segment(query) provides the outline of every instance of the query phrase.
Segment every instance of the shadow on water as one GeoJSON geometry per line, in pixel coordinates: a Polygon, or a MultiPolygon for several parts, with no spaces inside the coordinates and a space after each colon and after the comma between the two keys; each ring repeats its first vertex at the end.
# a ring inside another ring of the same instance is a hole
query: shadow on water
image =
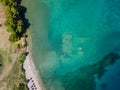
{"type": "Polygon", "coordinates": [[[14,0],[19,4],[21,4],[22,0],[14,0]]]}
{"type": "Polygon", "coordinates": [[[27,13],[27,8],[23,6],[19,6],[18,10],[19,9],[20,16],[24,23],[24,29],[22,33],[21,31],[21,35],[24,35],[22,34],[26,33],[26,31],[29,27],[30,25],[29,20],[25,17],[26,11],[27,13]]]}
{"type": "Polygon", "coordinates": [[[26,30],[29,28],[30,24],[29,21],[26,17],[25,15],[27,11],[27,8],[21,5],[22,0],[15,0],[18,4],[19,5],[18,8],[20,14],[18,15],[20,15],[19,18],[23,20],[24,25],[23,30],[20,34],[22,36],[25,32],[26,34],[26,30]]]}

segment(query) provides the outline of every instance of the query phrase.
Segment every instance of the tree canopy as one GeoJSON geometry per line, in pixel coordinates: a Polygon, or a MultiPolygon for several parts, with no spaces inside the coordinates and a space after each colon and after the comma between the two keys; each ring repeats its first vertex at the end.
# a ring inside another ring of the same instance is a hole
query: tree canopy
{"type": "Polygon", "coordinates": [[[23,16],[19,14],[23,14],[21,13],[22,7],[17,1],[13,0],[1,0],[1,1],[5,8],[4,7],[5,11],[6,19],[5,24],[7,27],[7,31],[11,33],[9,37],[9,40],[13,42],[18,41],[23,35],[23,30],[25,30],[25,24],[23,16]]]}

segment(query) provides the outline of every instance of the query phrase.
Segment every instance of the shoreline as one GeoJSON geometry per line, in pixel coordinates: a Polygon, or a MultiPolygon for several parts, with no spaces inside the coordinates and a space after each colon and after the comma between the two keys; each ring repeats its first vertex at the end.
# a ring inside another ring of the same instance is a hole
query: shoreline
{"type": "MultiPolygon", "coordinates": [[[[33,85],[35,87],[36,85],[36,89],[33,89],[36,90],[45,90],[39,75],[38,76],[37,69],[35,67],[34,60],[33,62],[31,51],[30,53],[31,49],[30,51],[30,45],[29,44],[24,48],[26,49],[25,52],[29,52],[29,54],[27,55],[22,67],[23,67],[23,68],[25,71],[24,76],[25,74],[25,80],[28,81],[30,81],[26,83],[29,90],[33,90],[31,87],[33,85]],[[32,78],[32,80],[28,80],[31,78],[32,78]],[[32,84],[34,83],[34,85],[32,84]]],[[[9,50],[9,48],[7,44],[8,44],[9,40],[8,41],[9,37],[8,38],[9,34],[6,30],[6,25],[5,27],[4,22],[6,18],[4,14],[5,13],[2,13],[4,9],[3,8],[4,7],[0,1],[0,7],[2,7],[2,8],[0,11],[1,12],[0,19],[1,23],[0,21],[0,30],[2,35],[3,35],[1,39],[0,37],[0,42],[2,42],[1,46],[0,44],[0,49],[2,46],[2,49],[5,48],[5,50],[9,50]],[[3,31],[4,29],[4,33],[3,31]],[[5,41],[4,39],[5,37],[5,41]]],[[[9,70],[4,73],[6,75],[2,75],[5,76],[1,78],[4,78],[9,72],[10,74],[10,70],[13,68],[11,67],[8,69],[9,70]]],[[[16,60],[16,58],[12,63],[11,65],[13,66],[15,64],[16,60]]],[[[25,37],[27,44],[29,42],[25,37]]],[[[0,89],[1,90],[1,86],[0,89]]],[[[2,88],[4,88],[3,86],[2,88]]]]}
{"type": "Polygon", "coordinates": [[[28,79],[27,86],[29,90],[33,90],[32,88],[33,87],[35,86],[36,89],[34,89],[35,90],[45,90],[44,86],[43,85],[42,80],[41,80],[39,75],[38,77],[38,73],[34,63],[33,60],[29,47],[27,45],[27,50],[25,51],[30,53],[26,56],[26,58],[23,64],[23,67],[25,71],[25,77],[27,81],[28,79]]]}
{"type": "MultiPolygon", "coordinates": [[[[22,67],[23,67],[24,71],[25,79],[27,81],[26,85],[27,83],[28,90],[33,90],[31,87],[34,82],[35,83],[35,84],[37,88],[38,89],[33,89],[36,90],[46,90],[42,82],[41,78],[38,73],[37,68],[36,70],[35,64],[33,60],[31,46],[32,48],[32,40],[30,34],[30,33],[28,30],[26,33],[28,36],[28,38],[26,38],[26,42],[27,44],[26,49],[26,53],[28,53],[28,55],[27,55],[22,67]],[[33,82],[32,81],[33,79],[35,81],[33,82]],[[33,78],[32,79],[32,80],[29,79],[33,78]]],[[[22,5],[24,6],[23,3],[22,5]]]]}

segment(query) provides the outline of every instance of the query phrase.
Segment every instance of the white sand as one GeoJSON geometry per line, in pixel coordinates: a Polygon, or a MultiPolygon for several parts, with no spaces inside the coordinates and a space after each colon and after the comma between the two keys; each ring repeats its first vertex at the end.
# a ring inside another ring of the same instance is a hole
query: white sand
{"type": "MultiPolygon", "coordinates": [[[[32,83],[36,83],[35,84],[37,88],[38,89],[33,89],[36,90],[45,90],[43,86],[42,81],[41,81],[39,76],[38,78],[38,74],[36,69],[34,65],[34,63],[32,59],[32,55],[29,53],[26,58],[25,63],[24,61],[23,68],[25,69],[25,73],[26,79],[28,79],[33,78],[28,82],[27,86],[28,85],[29,90],[34,90],[30,87],[34,84],[32,83]],[[34,82],[31,81],[33,80],[34,82]]],[[[28,48],[28,50],[29,50],[29,49],[28,48]]]]}

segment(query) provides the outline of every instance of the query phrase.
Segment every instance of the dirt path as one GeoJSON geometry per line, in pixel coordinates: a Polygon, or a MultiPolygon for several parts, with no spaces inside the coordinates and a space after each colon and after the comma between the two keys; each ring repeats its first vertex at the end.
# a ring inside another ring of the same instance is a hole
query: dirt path
{"type": "MultiPolygon", "coordinates": [[[[8,47],[9,41],[8,43],[9,34],[6,30],[6,26],[4,25],[5,19],[4,9],[1,3],[0,4],[0,48],[4,51],[6,51],[8,47]]],[[[5,73],[7,74],[9,70],[5,69],[8,68],[7,66],[6,68],[6,64],[4,70],[7,71],[1,74],[3,75],[0,75],[0,80],[2,80],[4,75],[4,78],[6,76],[5,73]]],[[[13,63],[12,61],[11,65],[13,63]]],[[[9,68],[9,69],[10,69],[11,68],[9,68]]]]}
{"type": "Polygon", "coordinates": [[[9,37],[9,34],[6,29],[6,26],[4,24],[5,20],[6,20],[4,12],[4,9],[2,5],[1,4],[0,2],[0,48],[5,49],[3,50],[7,50],[9,46],[9,39],[8,41],[9,37]]]}
{"type": "MultiPolygon", "coordinates": [[[[6,26],[4,24],[5,20],[6,20],[4,12],[4,8],[0,2],[0,49],[8,53],[9,54],[13,55],[9,57],[13,58],[12,59],[11,62],[7,61],[6,60],[3,68],[3,71],[0,75],[0,81],[1,83],[0,90],[7,90],[6,87],[7,87],[7,83],[3,81],[5,80],[4,79],[8,76],[12,69],[17,59],[18,55],[16,54],[10,53],[14,51],[10,51],[12,50],[12,48],[9,41],[9,34],[6,29],[6,26]]],[[[7,57],[6,55],[5,57],[7,57]]]]}
{"type": "Polygon", "coordinates": [[[9,65],[4,64],[6,65],[4,65],[5,69],[4,67],[2,74],[0,76],[0,81],[4,80],[6,76],[7,77],[8,76],[13,67],[13,66],[15,63],[17,59],[17,54],[9,65]]]}

